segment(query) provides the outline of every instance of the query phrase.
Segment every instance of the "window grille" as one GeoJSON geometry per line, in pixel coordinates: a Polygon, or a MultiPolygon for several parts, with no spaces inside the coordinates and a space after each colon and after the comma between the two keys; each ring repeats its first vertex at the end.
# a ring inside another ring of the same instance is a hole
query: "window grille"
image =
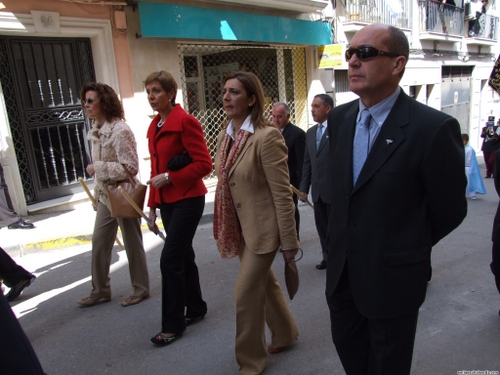
{"type": "Polygon", "coordinates": [[[288,104],[291,111],[290,121],[303,129],[307,129],[308,109],[305,58],[305,49],[300,47],[225,46],[219,45],[182,45],[179,47],[181,79],[185,109],[199,120],[203,127],[208,147],[213,161],[216,153],[216,141],[223,124],[227,121],[222,103],[222,97],[223,79],[227,73],[237,70],[251,71],[259,77],[263,85],[266,103],[265,110],[270,122],[273,103],[280,101],[288,104]]]}

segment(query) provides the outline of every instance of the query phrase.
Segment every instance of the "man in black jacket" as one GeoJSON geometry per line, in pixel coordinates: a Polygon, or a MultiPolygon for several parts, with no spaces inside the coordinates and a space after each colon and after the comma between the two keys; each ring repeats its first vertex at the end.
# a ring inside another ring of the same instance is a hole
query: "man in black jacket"
{"type": "Polygon", "coordinates": [[[6,296],[6,299],[10,302],[17,298],[23,291],[27,287],[35,280],[36,276],[32,274],[22,267],[17,264],[0,246],[0,280],[3,280],[3,283],[11,289],[6,296]]]}
{"type": "MultiPolygon", "coordinates": [[[[304,130],[289,122],[290,116],[290,107],[285,103],[279,102],[274,105],[272,112],[273,123],[281,132],[288,150],[288,167],[290,179],[290,184],[299,190],[302,174],[302,170],[304,155],[306,134],[304,130]]],[[[297,234],[298,238],[300,238],[299,234],[300,224],[300,216],[298,208],[298,197],[293,193],[293,198],[296,208],[295,215],[297,234]]]]}
{"type": "Polygon", "coordinates": [[[409,57],[409,45],[406,36],[400,29],[384,24],[375,24],[364,27],[354,35],[346,52],[350,88],[360,99],[330,110],[328,121],[328,129],[330,149],[330,166],[331,204],[328,225],[328,252],[326,294],[329,307],[333,341],[347,375],[408,375],[410,371],[419,309],[425,299],[432,247],[461,223],[467,212],[465,190],[467,183],[464,171],[464,150],[459,123],[453,117],[415,101],[402,90],[399,84],[409,57]]]}
{"type": "MultiPolygon", "coordinates": [[[[492,239],[493,244],[492,247],[492,261],[490,265],[491,270],[494,275],[496,287],[500,294],[500,201],[499,203],[493,224],[492,239]]],[[[497,194],[500,196],[500,152],[496,152],[496,158],[493,177],[494,179],[494,183],[497,194]]]]}
{"type": "Polygon", "coordinates": [[[330,191],[328,169],[330,156],[328,140],[327,127],[328,114],[334,104],[332,97],[326,94],[316,94],[311,104],[311,112],[313,120],[316,124],[307,130],[306,135],[306,148],[304,156],[304,163],[301,182],[300,191],[302,195],[299,199],[305,202],[308,198],[309,190],[311,187],[311,195],[314,206],[314,215],[316,228],[319,235],[322,254],[322,259],[316,266],[317,269],[322,270],[326,268],[326,262],[328,254],[327,232],[328,230],[328,219],[330,207],[330,191]]]}

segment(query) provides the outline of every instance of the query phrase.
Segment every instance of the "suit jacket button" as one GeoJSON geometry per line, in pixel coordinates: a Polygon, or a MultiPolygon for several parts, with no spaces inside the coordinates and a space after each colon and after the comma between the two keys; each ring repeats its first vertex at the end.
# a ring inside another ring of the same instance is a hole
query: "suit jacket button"
{"type": "Polygon", "coordinates": [[[236,204],[236,208],[241,208],[241,204],[237,203],[239,204],[236,204]]]}
{"type": "Polygon", "coordinates": [[[349,226],[350,228],[354,228],[354,226],[355,226],[353,222],[349,222],[349,226]]]}
{"type": "Polygon", "coordinates": [[[235,185],[234,181],[233,183],[230,184],[231,187],[234,187],[235,185]]]}

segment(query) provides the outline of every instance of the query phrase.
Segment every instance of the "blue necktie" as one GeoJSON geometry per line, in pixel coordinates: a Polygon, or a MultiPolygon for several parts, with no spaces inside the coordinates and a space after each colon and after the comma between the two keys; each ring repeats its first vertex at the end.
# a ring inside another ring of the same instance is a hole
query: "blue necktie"
{"type": "Polygon", "coordinates": [[[369,149],[370,133],[370,128],[371,116],[370,112],[366,109],[364,109],[361,114],[360,121],[356,125],[356,132],[354,140],[353,149],[353,185],[355,185],[360,172],[364,164],[368,154],[369,149]]]}
{"type": "Polygon", "coordinates": [[[321,140],[323,133],[323,125],[319,123],[316,136],[316,150],[318,150],[321,140]]]}

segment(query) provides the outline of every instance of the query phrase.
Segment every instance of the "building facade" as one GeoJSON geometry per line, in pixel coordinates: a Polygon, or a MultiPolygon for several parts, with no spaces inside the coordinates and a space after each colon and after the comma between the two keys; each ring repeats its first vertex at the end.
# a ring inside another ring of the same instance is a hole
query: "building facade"
{"type": "Polygon", "coordinates": [[[91,126],[82,113],[78,92],[83,82],[93,80],[107,83],[119,93],[124,105],[126,118],[137,139],[141,164],[140,179],[145,182],[149,177],[149,159],[145,134],[153,113],[148,103],[144,88],[144,79],[153,71],[166,70],[172,73],[179,85],[177,101],[202,124],[210,151],[214,155],[216,137],[225,119],[221,98],[221,81],[227,72],[238,69],[254,71],[263,81],[268,112],[276,101],[286,101],[291,107],[291,121],[305,129],[313,125],[309,106],[314,95],[325,92],[331,95],[337,105],[356,98],[349,90],[346,63],[319,69],[318,46],[337,44],[344,50],[355,32],[365,25],[377,22],[391,24],[404,30],[410,40],[411,56],[402,83],[403,89],[418,100],[458,117],[464,132],[470,133],[472,145],[478,150],[481,142],[479,133],[488,116],[497,115],[499,98],[488,86],[487,81],[498,52],[498,12],[494,3],[478,6],[474,3],[450,5],[431,1],[403,0],[288,0],[137,1],[133,0],[1,0],[0,16],[0,157],[18,213],[66,209],[86,198],[78,182],[78,176],[91,182],[84,169],[89,162],[89,146],[85,136],[91,126]]]}

